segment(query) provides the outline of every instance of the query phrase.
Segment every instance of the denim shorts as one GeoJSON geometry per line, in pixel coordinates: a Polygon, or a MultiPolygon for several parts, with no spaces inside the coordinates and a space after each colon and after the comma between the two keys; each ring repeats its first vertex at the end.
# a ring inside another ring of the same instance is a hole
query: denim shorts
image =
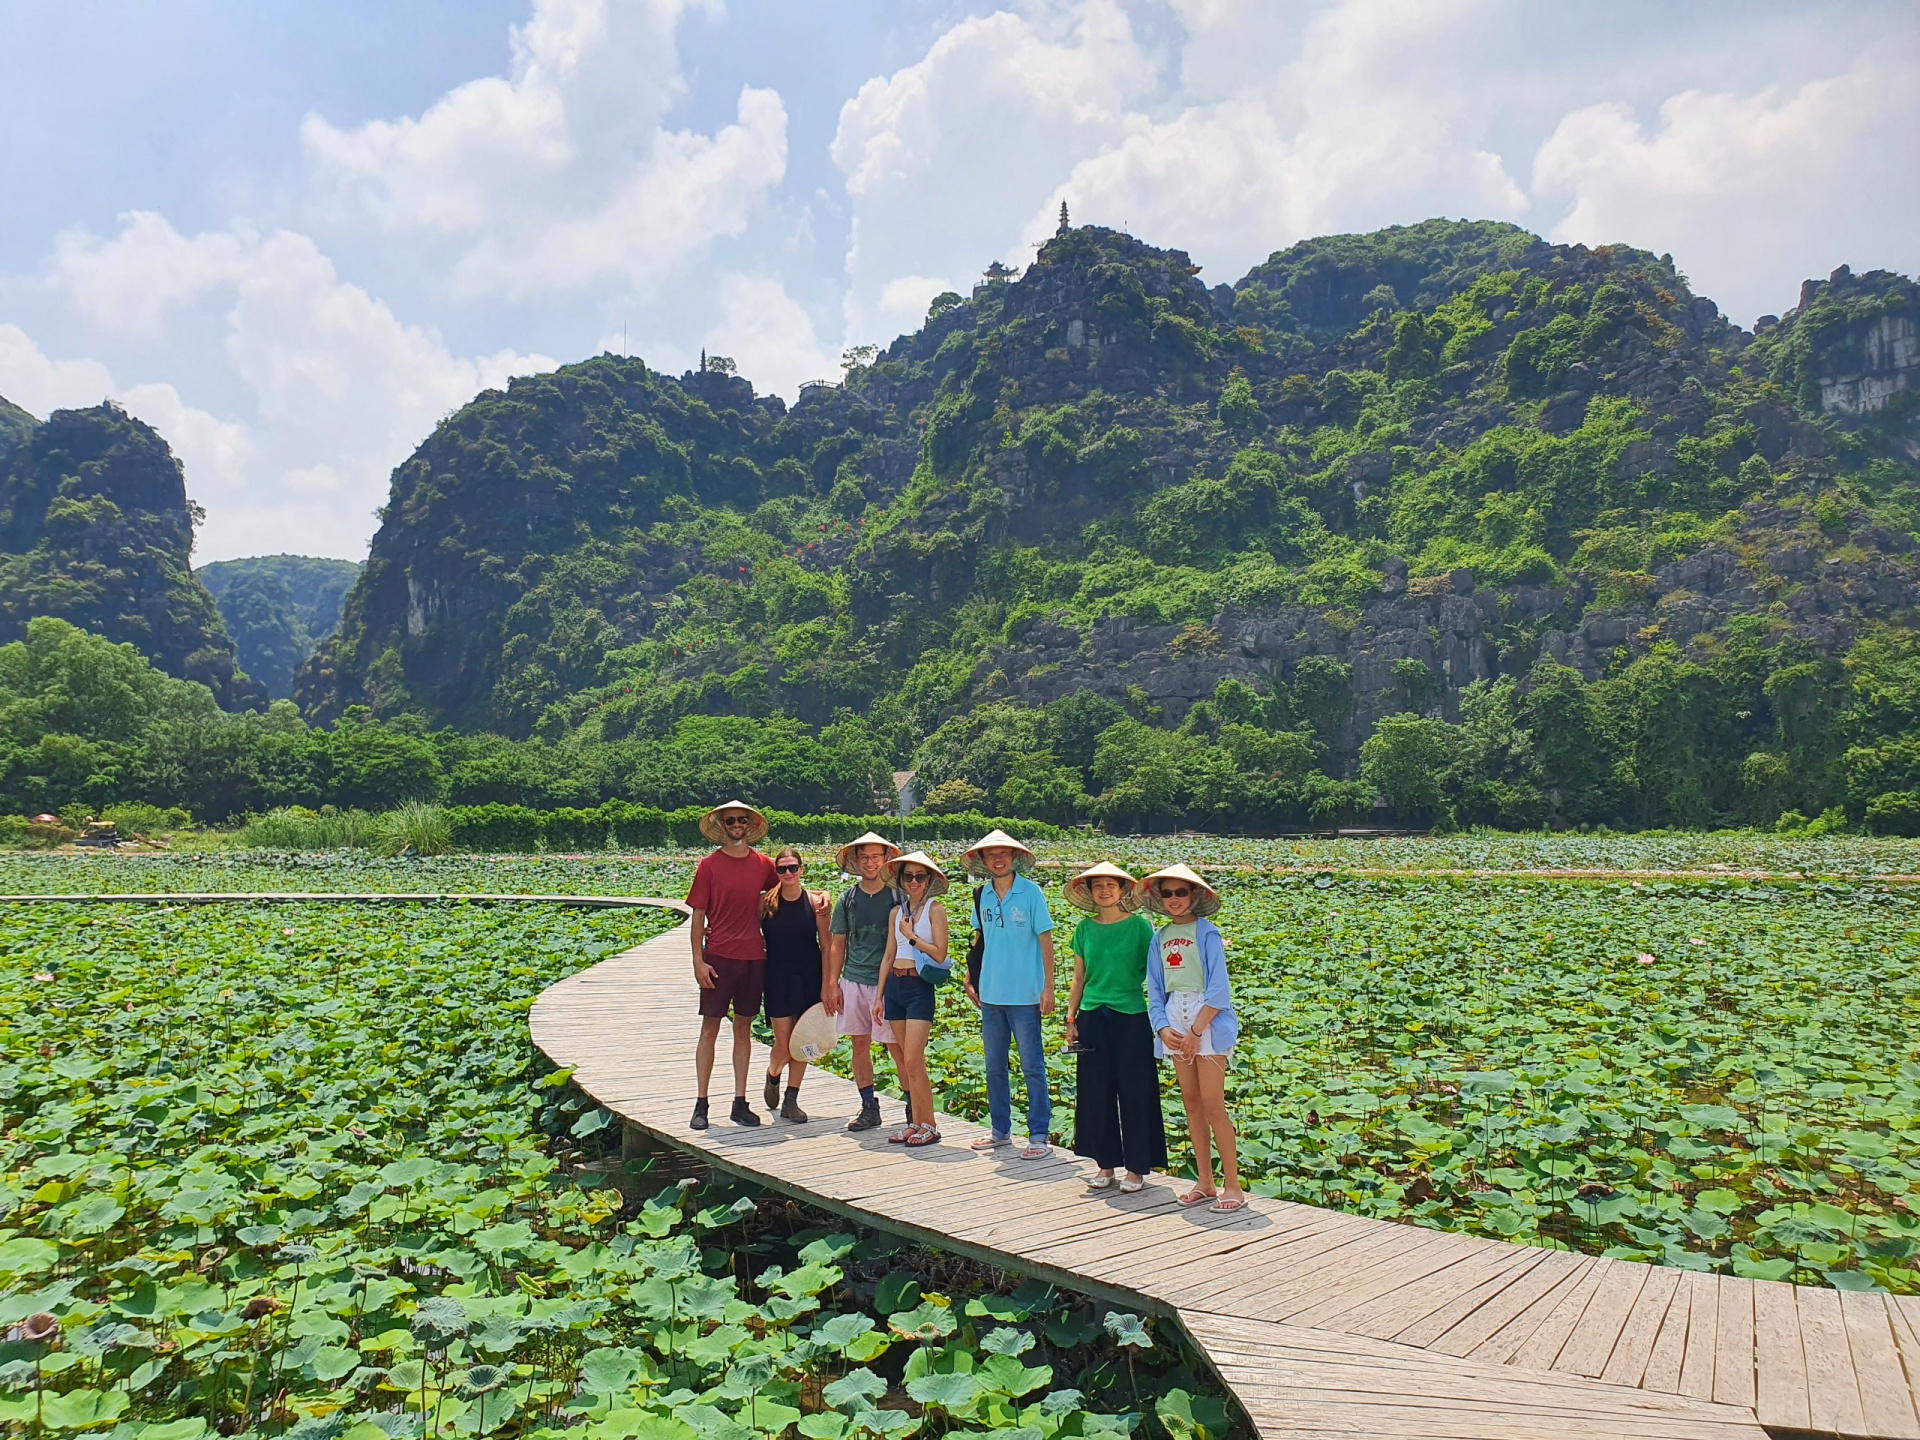
{"type": "Polygon", "coordinates": [[[888,1022],[921,1021],[931,1024],[935,1020],[936,1000],[936,988],[916,974],[907,974],[896,971],[888,977],[884,999],[885,1016],[888,1022]]]}

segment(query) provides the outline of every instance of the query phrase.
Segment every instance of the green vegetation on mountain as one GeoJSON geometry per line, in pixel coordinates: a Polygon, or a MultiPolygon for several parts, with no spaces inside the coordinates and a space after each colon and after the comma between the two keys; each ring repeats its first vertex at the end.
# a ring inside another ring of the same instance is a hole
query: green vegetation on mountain
{"type": "Polygon", "coordinates": [[[1751,335],[1731,324],[1664,258],[1625,247],[1556,247],[1510,225],[1436,222],[1295,244],[1230,286],[1204,287],[1187,257],[1096,226],[1061,231],[1023,275],[936,300],[925,325],[789,407],[720,369],[674,378],[609,355],[487,392],[446,420],[394,477],[392,496],[337,633],[301,673],[297,696],[322,721],[350,708],[530,742],[570,773],[602,747],[734,717],[855,733],[893,768],[915,767],[935,804],[1123,824],[1265,828],[1375,817],[1519,825],[1768,823],[1835,809],[1885,829],[1920,828],[1920,679],[1913,636],[1920,487],[1915,284],[1884,272],[1808,283],[1789,315],[1751,335]]]}
{"type": "Polygon", "coordinates": [[[343,598],[362,567],[355,561],[281,554],[208,563],[195,572],[213,597],[237,649],[239,664],[276,699],[291,697],[295,671],[337,627],[343,598]]]}
{"type": "Polygon", "coordinates": [[[187,497],[182,468],[163,439],[150,427],[108,402],[88,409],[57,411],[42,424],[10,404],[0,408],[0,643],[21,639],[35,617],[59,617],[114,641],[129,643],[169,675],[201,683],[230,708],[265,702],[263,690],[236,667],[234,647],[211,596],[189,568],[197,509],[187,497]]]}

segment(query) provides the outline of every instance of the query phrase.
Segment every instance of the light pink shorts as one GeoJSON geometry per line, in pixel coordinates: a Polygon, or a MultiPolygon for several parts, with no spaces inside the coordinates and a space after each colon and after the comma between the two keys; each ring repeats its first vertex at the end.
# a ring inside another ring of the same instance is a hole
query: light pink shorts
{"type": "Polygon", "coordinates": [[[895,1043],[895,1035],[878,1002],[878,986],[842,980],[841,984],[842,1006],[838,1019],[838,1033],[845,1036],[864,1037],[885,1044],[895,1043]]]}

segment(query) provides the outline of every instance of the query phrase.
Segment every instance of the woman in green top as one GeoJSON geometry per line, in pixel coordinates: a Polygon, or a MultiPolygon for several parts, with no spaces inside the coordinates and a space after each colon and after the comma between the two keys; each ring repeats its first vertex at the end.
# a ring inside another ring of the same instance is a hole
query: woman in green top
{"type": "Polygon", "coordinates": [[[1114,1185],[1116,1170],[1125,1165],[1118,1189],[1128,1194],[1140,1190],[1148,1173],[1167,1164],[1166,1138],[1145,989],[1147,956],[1153,933],[1151,925],[1137,913],[1137,885],[1126,871],[1104,861],[1076,875],[1063,889],[1069,902],[1092,915],[1077,926],[1072,941],[1075,964],[1066,1020],[1068,1046],[1077,1051],[1075,1153],[1092,1158],[1100,1168],[1089,1183],[1095,1191],[1114,1185]]]}

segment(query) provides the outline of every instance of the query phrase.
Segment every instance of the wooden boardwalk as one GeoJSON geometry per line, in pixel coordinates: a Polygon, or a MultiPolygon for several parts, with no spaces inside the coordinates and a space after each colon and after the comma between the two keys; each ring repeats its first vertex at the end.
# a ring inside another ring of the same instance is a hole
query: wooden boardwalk
{"type": "MultiPolygon", "coordinates": [[[[686,934],[679,928],[552,986],[531,1009],[532,1040],[594,1099],[644,1133],[816,1206],[1177,1321],[1215,1366],[1263,1437],[1410,1437],[1414,1440],[1542,1440],[1546,1437],[1636,1437],[1640,1440],[1760,1440],[1767,1433],[1920,1438],[1920,1299],[1796,1287],[1532,1248],[1257,1198],[1237,1216],[1178,1209],[1175,1181],[1157,1176],[1136,1196],[1085,1188],[1091,1165],[1062,1151],[1035,1163],[968,1149],[981,1127],[942,1116],[943,1143],[914,1152],[886,1143],[887,1128],[853,1136],[842,1127],[859,1106],[852,1084],[814,1068],[802,1092],[810,1123],[734,1127],[724,1118],[731,1074],[724,1044],[717,1068],[713,1128],[690,1131],[696,1022],[686,934]]],[[[757,1051],[750,1089],[756,1101],[766,1055],[757,1051]]]]}

